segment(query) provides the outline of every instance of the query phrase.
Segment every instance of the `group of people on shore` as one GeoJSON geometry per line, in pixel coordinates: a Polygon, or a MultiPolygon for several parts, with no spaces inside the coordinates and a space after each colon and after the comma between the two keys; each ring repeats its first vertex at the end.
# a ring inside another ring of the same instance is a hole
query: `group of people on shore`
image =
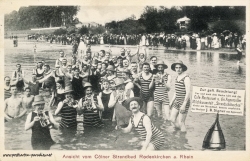
{"type": "Polygon", "coordinates": [[[143,45],[151,47],[157,47],[161,45],[165,46],[167,48],[185,49],[189,46],[186,44],[190,43],[189,44],[190,49],[197,50],[216,49],[225,48],[236,49],[239,45],[244,51],[246,46],[246,35],[240,35],[236,32],[230,32],[229,30],[225,30],[225,32],[219,33],[208,34],[202,33],[175,34],[154,33],[152,34],[111,34],[113,33],[108,34],[104,33],[105,34],[83,34],[85,35],[77,34],[69,34],[55,35],[51,34],[47,35],[28,35],[28,39],[42,39],[48,42],[53,43],[57,43],[65,45],[73,45],[73,48],[77,48],[81,42],[94,45],[96,44],[125,45],[143,45]]]}
{"type": "Polygon", "coordinates": [[[87,133],[90,129],[95,128],[99,129],[105,126],[113,126],[117,129],[125,133],[130,132],[133,127],[136,130],[144,141],[141,150],[159,150],[164,143],[164,136],[160,130],[153,124],[154,108],[156,111],[156,118],[161,118],[170,126],[171,124],[182,132],[186,132],[185,120],[190,106],[190,98],[191,84],[190,77],[185,73],[187,66],[180,60],[171,65],[171,69],[176,72],[178,76],[174,79],[175,83],[174,87],[171,86],[172,76],[164,71],[169,67],[162,60],[158,60],[156,56],[148,57],[147,51],[146,47],[142,48],[138,45],[135,52],[131,53],[130,49],[126,49],[122,48],[119,55],[112,54],[111,47],[108,51],[102,50],[96,53],[91,52],[91,45],[87,44],[84,51],[79,51],[70,58],[65,56],[64,51],[59,51],[59,56],[55,63],[55,70],[51,70],[50,66],[43,61],[37,63],[37,67],[33,71],[32,80],[26,78],[20,64],[16,65],[17,69],[13,73],[12,78],[6,76],[4,89],[5,93],[5,121],[10,121],[13,119],[22,117],[28,112],[24,130],[32,129],[32,134],[31,141],[33,149],[49,149],[54,142],[51,137],[50,130],[52,128],[60,129],[65,136],[72,136],[80,132],[87,133]],[[51,98],[47,108],[45,108],[45,102],[40,93],[41,88],[51,94],[51,98]],[[169,99],[168,92],[174,88],[176,89],[173,98],[169,99]],[[61,119],[58,123],[53,117],[59,115],[61,119]],[[23,93],[21,99],[17,94],[23,93]],[[77,121],[79,118],[83,118],[82,122],[77,121]],[[53,107],[56,107],[53,114],[52,115],[53,107]]]}

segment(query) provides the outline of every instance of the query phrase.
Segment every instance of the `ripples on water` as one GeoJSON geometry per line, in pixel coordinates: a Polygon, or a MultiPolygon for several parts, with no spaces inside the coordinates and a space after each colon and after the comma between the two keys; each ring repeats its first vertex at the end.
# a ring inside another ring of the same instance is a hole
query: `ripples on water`
{"type": "MultiPolygon", "coordinates": [[[[149,56],[156,55],[158,59],[162,59],[168,66],[167,72],[172,76],[172,81],[177,76],[171,69],[171,64],[178,60],[182,60],[188,68],[188,73],[192,81],[192,85],[199,86],[204,86],[218,88],[245,89],[246,72],[245,59],[243,56],[240,68],[236,67],[237,57],[235,54],[231,54],[215,52],[197,51],[186,51],[153,50],[149,49],[149,56]]],[[[52,137],[57,143],[50,148],[56,150],[140,150],[140,140],[133,132],[129,134],[120,134],[112,128],[105,128],[92,131],[91,134],[79,137],[73,136],[69,138],[63,138],[59,130],[51,130],[52,137]]],[[[30,78],[33,69],[38,61],[44,60],[53,70],[55,61],[59,56],[58,51],[62,49],[65,53],[71,53],[71,47],[67,46],[44,43],[37,43],[37,52],[35,55],[33,51],[34,42],[20,42],[18,47],[14,48],[11,40],[5,40],[5,76],[10,76],[15,69],[15,64],[20,63],[28,78],[30,78]]],[[[167,125],[158,119],[153,119],[154,124],[165,134],[165,143],[161,150],[201,150],[203,139],[207,131],[215,120],[215,114],[193,113],[189,111],[186,122],[187,128],[187,135],[174,130],[172,126],[167,125]]],[[[227,149],[232,150],[245,150],[245,117],[239,116],[232,116],[222,115],[220,118],[222,127],[227,143],[227,149]]],[[[31,149],[31,130],[25,132],[24,127],[26,116],[13,122],[5,123],[5,150],[14,150],[31,149]]],[[[121,47],[112,47],[113,54],[118,55],[121,47]]],[[[98,51],[103,47],[97,46],[92,46],[92,52],[98,51]]],[[[174,90],[174,80],[172,82],[172,89],[169,94],[171,100],[174,90]]],[[[130,52],[135,52],[136,48],[132,47],[130,52]]],[[[47,106],[49,97],[45,96],[47,106]]],[[[108,50],[107,45],[104,49],[108,50]]]]}

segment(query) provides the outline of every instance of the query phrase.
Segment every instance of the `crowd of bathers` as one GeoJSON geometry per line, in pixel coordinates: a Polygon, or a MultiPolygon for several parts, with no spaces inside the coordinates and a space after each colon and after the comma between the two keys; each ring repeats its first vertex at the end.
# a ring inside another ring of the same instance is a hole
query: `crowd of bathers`
{"type": "Polygon", "coordinates": [[[96,52],[91,52],[91,45],[87,44],[84,50],[72,54],[65,54],[64,51],[58,51],[59,56],[55,63],[55,70],[52,70],[50,66],[43,61],[37,62],[37,66],[33,71],[32,79],[27,78],[20,64],[16,64],[16,69],[13,73],[12,78],[5,76],[5,120],[7,121],[24,116],[27,111],[30,111],[26,119],[25,130],[32,129],[32,137],[31,141],[33,149],[49,149],[53,142],[50,133],[50,128],[60,129],[66,135],[71,136],[80,132],[78,118],[83,116],[83,121],[80,126],[84,127],[83,133],[87,133],[89,128],[101,128],[104,126],[113,126],[125,132],[129,132],[133,127],[137,130],[144,142],[142,145],[142,150],[159,150],[164,143],[164,137],[161,131],[155,127],[151,118],[154,116],[154,111],[157,118],[163,120],[167,124],[186,133],[185,120],[190,104],[190,93],[191,85],[189,76],[185,73],[187,66],[180,60],[167,65],[162,60],[158,60],[157,56],[149,56],[147,47],[142,47],[138,45],[136,50],[132,52],[129,48],[122,48],[119,55],[112,53],[111,46],[107,51],[103,50],[96,52]],[[44,99],[40,93],[41,89],[50,94],[50,100],[46,108],[44,99]],[[179,75],[174,79],[165,70],[169,67],[179,75]],[[170,99],[168,95],[169,91],[175,89],[175,95],[170,99]],[[53,115],[59,115],[62,119],[58,122],[54,120],[53,115]],[[21,99],[16,95],[23,92],[23,96],[21,99]],[[175,87],[171,86],[171,81],[175,81],[175,87]]]}

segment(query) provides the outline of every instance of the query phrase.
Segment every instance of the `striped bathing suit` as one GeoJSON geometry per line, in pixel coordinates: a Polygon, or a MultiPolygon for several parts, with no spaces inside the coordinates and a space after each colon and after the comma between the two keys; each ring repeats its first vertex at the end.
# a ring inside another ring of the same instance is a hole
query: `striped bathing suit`
{"type": "MultiPolygon", "coordinates": [[[[103,127],[104,124],[103,123],[100,118],[99,111],[98,109],[90,108],[91,109],[84,108],[83,119],[84,117],[83,126],[86,127],[103,127]]],[[[92,98],[88,98],[85,96],[83,100],[82,98],[82,103],[86,100],[91,101],[90,99],[92,98]]],[[[95,95],[94,94],[93,99],[96,103],[97,101],[97,96],[95,95]]]]}
{"type": "MultiPolygon", "coordinates": [[[[186,77],[189,77],[187,76],[186,76],[179,81],[178,81],[176,77],[175,88],[176,94],[176,98],[173,104],[173,107],[177,109],[178,110],[180,110],[180,108],[183,103],[185,98],[186,92],[184,81],[186,77]]],[[[190,103],[190,99],[189,99],[186,105],[185,109],[185,113],[187,113],[189,109],[190,103]]]]}
{"type": "MultiPolygon", "coordinates": [[[[164,143],[165,138],[164,137],[162,133],[159,129],[155,127],[153,123],[151,123],[152,135],[150,142],[151,143],[152,143],[155,149],[155,150],[159,150],[160,148],[164,143]]],[[[134,129],[135,128],[135,129],[139,134],[141,139],[146,140],[146,137],[147,133],[145,127],[143,125],[143,119],[145,115],[146,114],[143,114],[140,119],[138,124],[136,128],[133,120],[134,116],[132,114],[131,118],[131,122],[134,129]]],[[[147,115],[146,117],[148,117],[147,115]]]]}
{"type": "Polygon", "coordinates": [[[75,108],[68,106],[68,104],[64,103],[64,104],[60,112],[61,112],[61,117],[60,128],[64,129],[65,128],[76,128],[77,124],[76,120],[77,112],[75,108]]]}
{"type": "Polygon", "coordinates": [[[149,84],[151,83],[153,75],[147,80],[143,79],[142,74],[139,79],[141,87],[141,92],[140,90],[142,100],[146,102],[153,101],[153,91],[149,89],[149,84]]]}
{"type": "MultiPolygon", "coordinates": [[[[159,84],[157,83],[155,83],[154,99],[154,101],[160,103],[164,103],[164,105],[169,105],[169,102],[168,91],[165,86],[164,82],[163,82],[159,84]]],[[[164,81],[167,82],[168,80],[168,74],[167,74],[163,76],[164,81]]]]}

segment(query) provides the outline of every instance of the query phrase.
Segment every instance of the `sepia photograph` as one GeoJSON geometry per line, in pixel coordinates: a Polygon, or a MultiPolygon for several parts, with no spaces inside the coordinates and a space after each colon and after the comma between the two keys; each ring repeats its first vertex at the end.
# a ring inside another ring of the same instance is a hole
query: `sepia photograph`
{"type": "Polygon", "coordinates": [[[28,159],[61,160],[172,160],[195,160],[194,152],[214,154],[230,152],[241,152],[246,156],[249,141],[247,137],[249,126],[249,107],[247,103],[249,99],[249,80],[247,76],[249,61],[246,55],[248,26],[247,15],[248,8],[247,4],[199,5],[193,4],[187,5],[162,3],[154,3],[135,5],[125,5],[121,3],[114,5],[99,2],[98,5],[74,4],[67,5],[31,4],[20,4],[6,9],[2,15],[3,62],[2,75],[3,86],[2,105],[2,156],[3,160],[19,159],[24,160],[28,159]]]}

